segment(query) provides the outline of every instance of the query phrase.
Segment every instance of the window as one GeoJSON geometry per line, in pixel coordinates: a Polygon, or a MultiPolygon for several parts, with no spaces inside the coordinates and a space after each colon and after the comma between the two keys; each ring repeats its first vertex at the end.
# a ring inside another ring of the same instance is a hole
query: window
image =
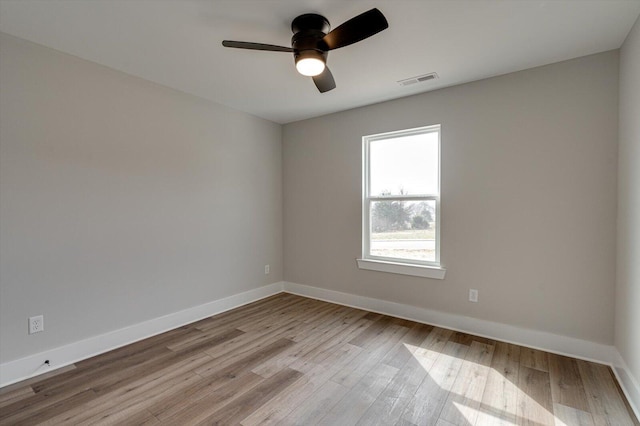
{"type": "Polygon", "coordinates": [[[444,279],[444,271],[440,263],[440,125],[431,126],[363,137],[363,256],[358,261],[359,268],[444,279]]]}

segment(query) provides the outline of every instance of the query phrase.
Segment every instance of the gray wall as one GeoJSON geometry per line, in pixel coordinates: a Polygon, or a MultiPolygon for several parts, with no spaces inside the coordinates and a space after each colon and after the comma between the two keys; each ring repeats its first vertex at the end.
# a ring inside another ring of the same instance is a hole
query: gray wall
{"type": "Polygon", "coordinates": [[[2,34],[0,41],[0,359],[4,362],[281,280],[284,236],[285,280],[612,344],[616,317],[616,343],[638,378],[638,289],[639,212],[638,197],[638,79],[638,23],[622,51],[621,92],[620,213],[617,318],[614,313],[618,82],[618,52],[609,52],[296,123],[281,126],[42,47],[2,34]],[[444,281],[358,270],[354,259],[360,255],[361,135],[438,123],[443,125],[442,167],[442,261],[449,270],[444,281]],[[27,336],[27,316],[45,314],[46,332],[27,336]],[[480,289],[480,304],[466,301],[469,287],[480,289]],[[263,264],[271,264],[271,275],[263,275],[263,264]]]}
{"type": "Polygon", "coordinates": [[[613,344],[616,229],[616,191],[618,108],[618,51],[613,51],[286,125],[283,132],[284,200],[284,278],[288,281],[504,323],[607,344],[613,344]],[[444,281],[360,270],[354,261],[361,253],[361,136],[439,123],[442,127],[442,261],[448,270],[444,281]],[[480,303],[473,304],[467,301],[469,287],[479,289],[480,303]]]}
{"type": "Polygon", "coordinates": [[[0,190],[0,362],[4,362],[282,280],[282,195],[281,126],[51,50],[2,34],[0,50],[0,123],[0,190]],[[45,315],[45,332],[27,336],[27,316],[45,315]],[[271,275],[264,276],[263,265],[271,264],[271,275]]]}
{"type": "Polygon", "coordinates": [[[616,346],[628,365],[636,380],[640,380],[640,18],[623,44],[620,55],[619,164],[618,181],[618,234],[616,308],[616,331],[615,340],[616,346]]]}

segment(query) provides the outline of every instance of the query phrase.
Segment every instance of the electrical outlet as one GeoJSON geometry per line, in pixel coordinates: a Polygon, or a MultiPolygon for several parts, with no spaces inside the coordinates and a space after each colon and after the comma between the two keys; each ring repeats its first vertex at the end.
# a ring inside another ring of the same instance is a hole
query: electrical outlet
{"type": "Polygon", "coordinates": [[[265,275],[269,274],[270,272],[270,265],[265,265],[264,267],[264,271],[265,275]]]}
{"type": "Polygon", "coordinates": [[[478,290],[476,289],[469,289],[469,301],[472,302],[477,303],[478,301],[478,290]]]}
{"type": "Polygon", "coordinates": [[[44,331],[44,320],[43,315],[39,315],[39,316],[30,317],[29,320],[29,334],[32,334],[44,331]]]}

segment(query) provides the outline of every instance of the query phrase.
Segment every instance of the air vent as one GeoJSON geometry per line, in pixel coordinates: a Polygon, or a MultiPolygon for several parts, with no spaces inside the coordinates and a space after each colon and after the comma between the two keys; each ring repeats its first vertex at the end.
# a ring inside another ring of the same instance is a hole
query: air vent
{"type": "Polygon", "coordinates": [[[438,78],[438,75],[434,72],[435,73],[431,73],[414,77],[398,81],[399,84],[403,86],[407,86],[432,80],[438,78]]]}

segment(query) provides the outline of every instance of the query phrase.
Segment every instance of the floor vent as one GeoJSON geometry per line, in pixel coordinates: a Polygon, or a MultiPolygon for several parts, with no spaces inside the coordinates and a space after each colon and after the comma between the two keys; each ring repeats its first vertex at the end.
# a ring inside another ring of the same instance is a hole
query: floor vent
{"type": "Polygon", "coordinates": [[[399,84],[403,86],[407,86],[428,81],[433,80],[438,78],[438,75],[434,72],[435,73],[431,73],[414,77],[398,81],[399,84]]]}

